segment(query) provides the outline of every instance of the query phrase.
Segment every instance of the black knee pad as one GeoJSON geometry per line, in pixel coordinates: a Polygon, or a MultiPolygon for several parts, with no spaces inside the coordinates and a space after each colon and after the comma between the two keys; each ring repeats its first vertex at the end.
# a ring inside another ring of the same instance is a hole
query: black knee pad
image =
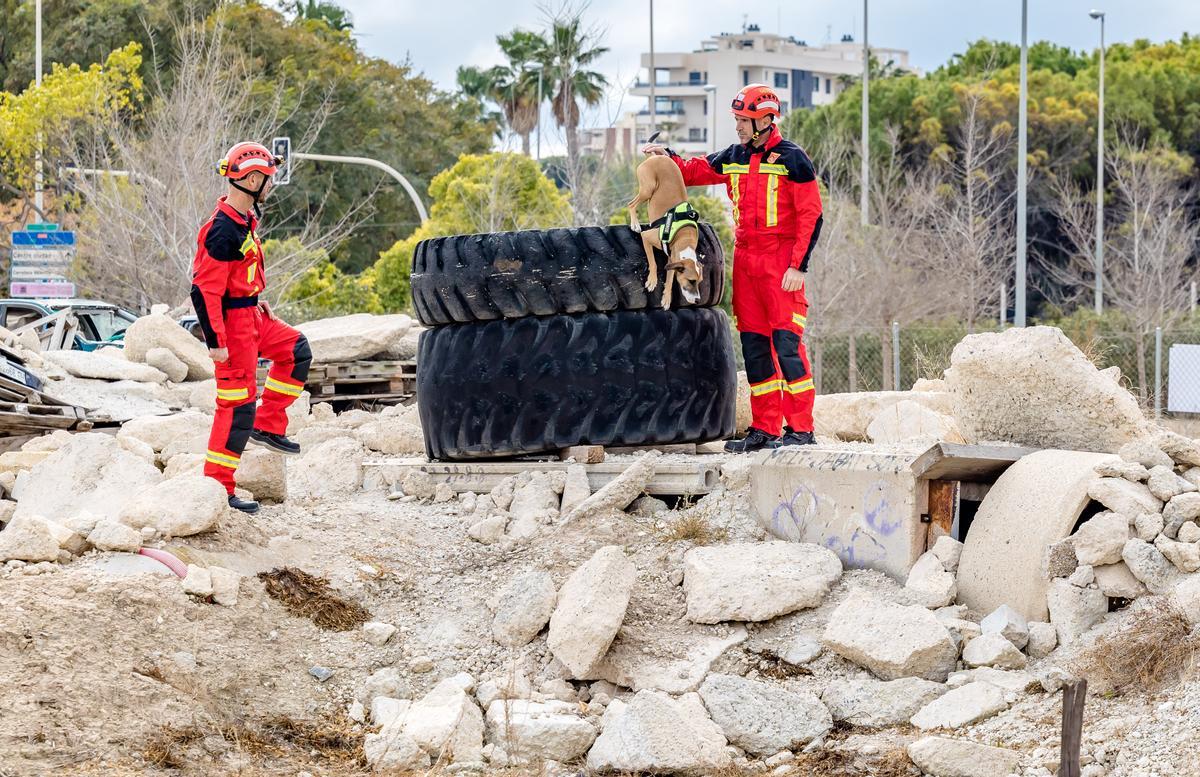
{"type": "Polygon", "coordinates": [[[773,330],[771,340],[774,345],[781,371],[785,379],[790,382],[807,377],[807,371],[800,355],[801,339],[800,335],[790,330],[773,330]]]}
{"type": "Polygon", "coordinates": [[[226,449],[239,455],[244,451],[254,424],[256,413],[256,404],[253,400],[247,403],[234,408],[226,449]]]}
{"type": "Polygon", "coordinates": [[[748,382],[752,385],[771,378],[775,373],[775,367],[771,352],[771,340],[766,335],[750,332],[741,332],[740,337],[748,382]]]}
{"type": "Polygon", "coordinates": [[[306,380],[312,360],[312,353],[310,345],[306,337],[302,334],[298,336],[293,348],[293,353],[294,365],[291,374],[292,379],[302,383],[306,380]]]}

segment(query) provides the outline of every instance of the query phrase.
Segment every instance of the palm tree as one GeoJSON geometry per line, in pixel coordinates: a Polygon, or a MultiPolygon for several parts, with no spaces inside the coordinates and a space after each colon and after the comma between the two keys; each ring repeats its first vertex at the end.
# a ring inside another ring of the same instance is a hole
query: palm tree
{"type": "Polygon", "coordinates": [[[331,0],[293,0],[289,6],[299,19],[321,21],[332,29],[340,32],[353,29],[353,23],[349,12],[331,0]]]}
{"type": "Polygon", "coordinates": [[[515,30],[510,35],[497,37],[498,44],[508,59],[508,63],[483,70],[475,67],[460,67],[458,71],[459,90],[466,95],[493,102],[499,106],[510,130],[522,138],[522,150],[528,156],[530,152],[530,135],[536,127],[540,110],[538,87],[538,74],[542,67],[538,57],[548,44],[538,33],[515,30]]]}
{"type": "Polygon", "coordinates": [[[539,54],[547,77],[553,85],[552,104],[556,123],[566,131],[568,159],[573,169],[578,159],[578,128],[580,117],[579,100],[589,106],[597,105],[601,100],[608,82],[604,75],[588,68],[610,49],[599,45],[598,34],[582,28],[582,12],[561,14],[552,20],[545,47],[539,54]]]}

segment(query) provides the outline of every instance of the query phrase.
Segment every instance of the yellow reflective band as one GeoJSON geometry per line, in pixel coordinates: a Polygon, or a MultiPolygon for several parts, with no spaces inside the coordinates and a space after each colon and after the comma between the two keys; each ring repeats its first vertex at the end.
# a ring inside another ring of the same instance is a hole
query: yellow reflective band
{"type": "Polygon", "coordinates": [[[726,175],[747,174],[751,171],[749,165],[727,163],[722,165],[722,173],[726,175]]]}
{"type": "Polygon", "coordinates": [[[759,396],[773,392],[782,390],[784,383],[782,379],[775,379],[756,385],[750,387],[752,396],[759,396]]]}
{"type": "Polygon", "coordinates": [[[759,168],[760,173],[765,173],[771,175],[782,175],[786,176],[788,173],[786,166],[781,164],[761,164],[759,168]]]}
{"type": "Polygon", "coordinates": [[[252,230],[248,231],[245,239],[239,249],[243,256],[249,252],[254,246],[254,240],[255,236],[252,230]]]}
{"type": "Polygon", "coordinates": [[[804,379],[792,383],[786,384],[785,389],[791,394],[797,394],[815,390],[814,384],[812,378],[804,379]]]}
{"type": "Polygon", "coordinates": [[[249,395],[248,389],[244,388],[232,389],[223,389],[217,388],[217,397],[220,399],[232,400],[247,399],[249,395]]]}
{"type": "Polygon", "coordinates": [[[807,316],[793,312],[792,317],[792,323],[799,326],[803,328],[806,324],[807,316]]]}
{"type": "Polygon", "coordinates": [[[257,266],[257,262],[254,262],[248,267],[247,272],[247,283],[253,283],[256,274],[257,266]]]}
{"type": "Polygon", "coordinates": [[[236,470],[238,467],[238,463],[232,463],[210,456],[206,456],[206,462],[208,463],[227,468],[236,470]]]}
{"type": "Polygon", "coordinates": [[[276,379],[268,377],[265,383],[265,389],[290,396],[297,397],[301,396],[304,389],[302,385],[300,386],[284,383],[276,379]]]}
{"type": "Polygon", "coordinates": [[[739,224],[740,220],[740,196],[739,175],[733,174],[731,177],[731,190],[732,210],[733,218],[735,226],[739,224]]]}
{"type": "Polygon", "coordinates": [[[778,176],[773,175],[768,178],[766,205],[766,227],[772,227],[777,225],[778,217],[778,176]]]}
{"type": "Polygon", "coordinates": [[[222,453],[218,451],[214,451],[210,449],[206,451],[206,457],[214,463],[222,463],[227,466],[236,467],[240,461],[240,457],[236,457],[231,455],[222,453]]]}

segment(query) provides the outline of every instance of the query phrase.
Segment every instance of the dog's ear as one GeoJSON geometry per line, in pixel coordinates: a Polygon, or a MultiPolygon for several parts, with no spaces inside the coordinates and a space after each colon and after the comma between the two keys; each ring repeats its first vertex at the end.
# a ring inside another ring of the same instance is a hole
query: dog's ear
{"type": "Polygon", "coordinates": [[[686,264],[681,261],[674,261],[666,264],[666,270],[682,270],[686,269],[686,264]]]}

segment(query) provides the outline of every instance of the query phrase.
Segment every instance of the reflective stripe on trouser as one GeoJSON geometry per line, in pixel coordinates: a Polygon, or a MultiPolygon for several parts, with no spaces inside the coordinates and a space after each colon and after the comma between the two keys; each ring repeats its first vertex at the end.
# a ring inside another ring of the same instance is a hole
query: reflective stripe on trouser
{"type": "Polygon", "coordinates": [[[287,421],[286,410],[302,392],[311,362],[311,352],[307,340],[294,329],[279,321],[266,318],[257,308],[241,308],[225,311],[225,319],[229,357],[227,362],[215,365],[217,388],[217,406],[203,472],[221,483],[230,494],[234,491],[236,470],[253,428],[280,435],[286,433],[287,421]],[[271,360],[272,364],[260,406],[256,408],[257,390],[257,363],[260,356],[271,360]]]}
{"type": "MultiPolygon", "coordinates": [[[[780,434],[785,423],[796,431],[813,431],[812,411],[815,395],[811,371],[802,337],[807,320],[807,304],[803,291],[791,293],[782,291],[781,284],[787,258],[770,256],[745,256],[751,249],[737,247],[737,256],[751,261],[734,261],[733,306],[741,339],[748,382],[750,386],[753,426],[771,434],[780,434]]],[[[768,253],[790,255],[790,246],[781,246],[768,253]]]]}

